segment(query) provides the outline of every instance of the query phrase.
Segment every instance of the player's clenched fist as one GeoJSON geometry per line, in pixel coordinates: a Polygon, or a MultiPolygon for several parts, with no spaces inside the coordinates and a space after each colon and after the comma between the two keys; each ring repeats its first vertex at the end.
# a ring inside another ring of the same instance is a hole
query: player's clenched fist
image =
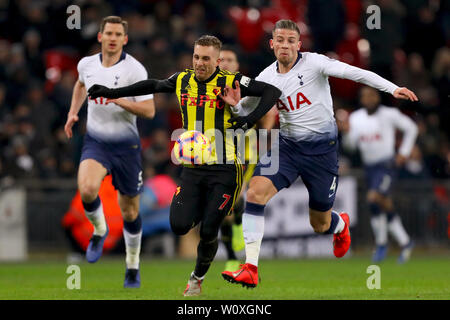
{"type": "Polygon", "coordinates": [[[99,97],[111,98],[115,98],[112,96],[111,95],[111,91],[113,91],[105,86],[95,84],[94,85],[90,87],[88,91],[88,95],[90,99],[95,99],[99,97]]]}

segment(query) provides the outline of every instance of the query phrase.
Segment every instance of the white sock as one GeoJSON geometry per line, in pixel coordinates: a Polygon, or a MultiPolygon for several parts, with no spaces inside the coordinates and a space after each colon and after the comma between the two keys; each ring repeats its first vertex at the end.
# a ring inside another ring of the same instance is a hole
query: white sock
{"type": "Polygon", "coordinates": [[[371,220],[370,220],[373,232],[374,233],[375,243],[378,246],[383,246],[387,244],[387,218],[386,214],[382,213],[379,214],[371,217],[371,220]]]}
{"type": "Polygon", "coordinates": [[[139,258],[141,246],[142,231],[136,234],[132,234],[127,231],[128,230],[123,229],[123,233],[125,242],[126,252],[126,264],[128,269],[139,269],[139,258]]]}
{"type": "Polygon", "coordinates": [[[85,214],[89,221],[93,224],[94,228],[94,233],[92,234],[102,236],[106,233],[107,226],[106,228],[106,223],[105,216],[104,216],[102,204],[100,202],[100,206],[95,210],[91,212],[85,210],[85,214]]]}
{"type": "Polygon", "coordinates": [[[259,253],[264,232],[264,216],[255,215],[244,213],[242,218],[243,232],[245,244],[246,259],[246,263],[249,263],[253,265],[258,266],[259,253]]]}
{"type": "Polygon", "coordinates": [[[410,239],[402,224],[400,217],[397,215],[389,222],[388,227],[388,229],[391,235],[395,238],[399,245],[403,247],[409,243],[410,239]]]}

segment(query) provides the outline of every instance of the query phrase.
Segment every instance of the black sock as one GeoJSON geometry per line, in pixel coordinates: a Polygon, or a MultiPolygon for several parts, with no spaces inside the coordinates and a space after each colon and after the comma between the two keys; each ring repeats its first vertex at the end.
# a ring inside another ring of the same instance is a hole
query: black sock
{"type": "Polygon", "coordinates": [[[213,240],[208,242],[200,240],[197,250],[197,259],[196,266],[194,272],[195,276],[199,277],[203,277],[207,272],[216,254],[218,247],[218,242],[217,238],[213,240]]]}

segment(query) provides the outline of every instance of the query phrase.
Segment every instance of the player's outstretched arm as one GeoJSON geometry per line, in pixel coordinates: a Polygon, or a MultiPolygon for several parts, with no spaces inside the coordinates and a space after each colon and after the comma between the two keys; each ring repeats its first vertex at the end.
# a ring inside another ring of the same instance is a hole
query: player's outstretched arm
{"type": "Polygon", "coordinates": [[[337,78],[347,79],[364,84],[379,90],[392,94],[395,98],[413,101],[418,101],[417,96],[410,90],[404,87],[399,87],[390,81],[371,71],[362,69],[339,61],[334,59],[331,59],[325,56],[315,54],[314,56],[316,65],[320,72],[328,76],[339,77],[337,78]]]}
{"type": "Polygon", "coordinates": [[[124,97],[130,97],[150,94],[154,93],[167,92],[175,92],[175,84],[171,76],[171,78],[163,80],[149,79],[140,81],[129,86],[113,89],[106,87],[101,85],[95,84],[88,89],[88,94],[91,99],[95,99],[99,97],[103,97],[113,99],[124,97]]]}

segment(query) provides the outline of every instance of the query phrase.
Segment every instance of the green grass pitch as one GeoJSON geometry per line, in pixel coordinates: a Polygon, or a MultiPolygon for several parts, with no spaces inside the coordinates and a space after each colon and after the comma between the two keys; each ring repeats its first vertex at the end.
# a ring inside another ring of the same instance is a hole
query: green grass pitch
{"type": "Polygon", "coordinates": [[[229,283],[223,280],[220,274],[224,265],[224,261],[218,260],[213,263],[202,286],[202,296],[185,298],[182,294],[194,265],[194,260],[185,260],[141,259],[141,274],[142,284],[140,289],[123,289],[124,265],[123,259],[104,257],[95,264],[79,263],[81,289],[69,290],[66,285],[69,275],[65,272],[69,264],[65,262],[39,260],[34,262],[18,263],[0,263],[0,300],[14,300],[18,299],[29,300],[38,299],[51,300],[55,299],[62,300],[128,299],[159,300],[287,300],[321,299],[392,300],[402,299],[411,300],[450,300],[450,257],[443,255],[438,256],[423,256],[413,257],[407,264],[398,265],[394,256],[379,264],[381,273],[381,289],[368,289],[366,283],[370,275],[366,270],[372,263],[369,257],[353,257],[341,259],[316,259],[264,260],[260,261],[260,272],[261,282],[256,289],[246,289],[239,285],[229,283]]]}

